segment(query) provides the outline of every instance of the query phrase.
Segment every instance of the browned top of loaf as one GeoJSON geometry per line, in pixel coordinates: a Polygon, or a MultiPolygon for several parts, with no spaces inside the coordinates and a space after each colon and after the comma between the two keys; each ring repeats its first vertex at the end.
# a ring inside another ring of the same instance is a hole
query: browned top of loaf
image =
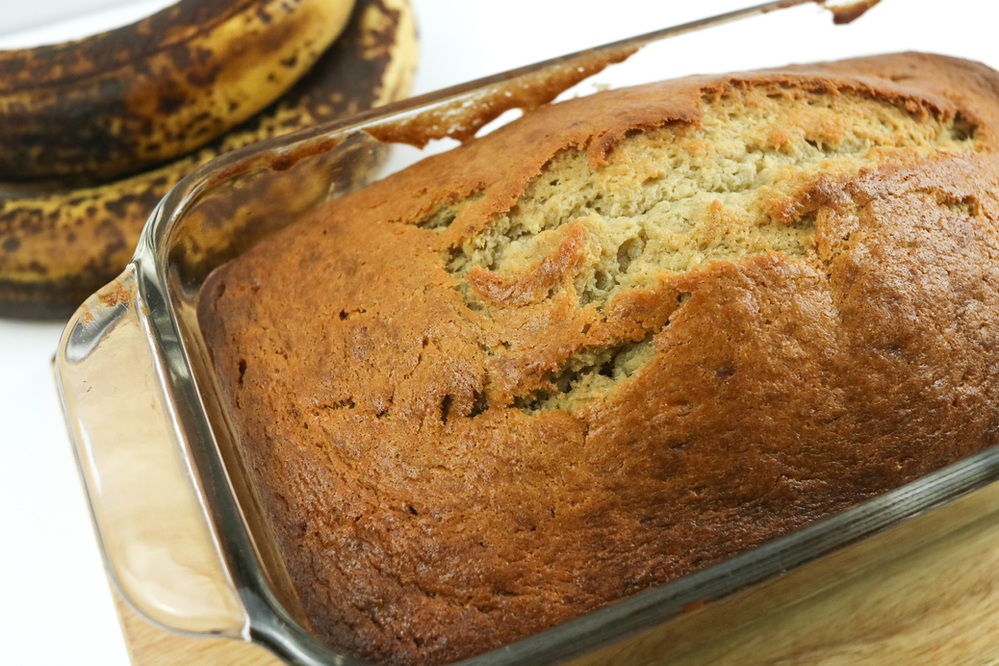
{"type": "Polygon", "coordinates": [[[599,94],[550,107],[336,202],[214,273],[203,291],[200,318],[242,440],[297,588],[320,638],[361,657],[401,664],[449,661],[497,647],[789,532],[996,442],[999,272],[996,74],[982,65],[923,54],[903,54],[750,74],[694,78],[599,94]]]}

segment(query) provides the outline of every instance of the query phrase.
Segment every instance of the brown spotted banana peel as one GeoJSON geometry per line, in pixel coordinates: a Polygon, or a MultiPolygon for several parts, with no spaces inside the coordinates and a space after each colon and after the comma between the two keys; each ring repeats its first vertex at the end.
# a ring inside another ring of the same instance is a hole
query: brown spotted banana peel
{"type": "MultiPolygon", "coordinates": [[[[278,102],[239,127],[193,153],[164,166],[104,185],[55,191],[9,194],[17,188],[0,184],[0,317],[52,318],[66,316],[88,296],[115,277],[130,260],[141,231],[153,208],[172,186],[193,169],[216,156],[266,138],[278,136],[312,124],[331,121],[407,96],[412,79],[417,49],[415,26],[408,0],[360,0],[343,35],[320,59],[314,68],[278,102]]],[[[367,175],[380,165],[377,159],[367,175]]]]}
{"type": "Polygon", "coordinates": [[[192,151],[258,113],[291,87],[342,32],[355,0],[184,0],[136,23],[70,43],[0,52],[0,181],[72,176],[104,180],[136,172],[192,151]]]}

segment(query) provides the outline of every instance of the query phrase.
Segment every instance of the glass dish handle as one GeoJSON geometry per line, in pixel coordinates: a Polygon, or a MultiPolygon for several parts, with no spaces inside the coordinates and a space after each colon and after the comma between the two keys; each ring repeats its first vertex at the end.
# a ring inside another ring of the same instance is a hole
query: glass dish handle
{"type": "Polygon", "coordinates": [[[162,378],[162,365],[146,331],[145,307],[137,288],[133,264],[122,275],[89,299],[74,315],[62,336],[55,362],[56,377],[91,511],[110,577],[125,600],[142,616],[161,627],[186,633],[243,636],[248,626],[246,614],[220,554],[213,526],[206,512],[203,493],[191,471],[189,450],[177,427],[162,378]]]}

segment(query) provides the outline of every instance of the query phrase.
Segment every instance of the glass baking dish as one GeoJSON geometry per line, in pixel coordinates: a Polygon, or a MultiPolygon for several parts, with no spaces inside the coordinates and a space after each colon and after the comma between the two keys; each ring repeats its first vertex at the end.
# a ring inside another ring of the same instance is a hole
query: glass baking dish
{"type": "MultiPolygon", "coordinates": [[[[56,371],[67,418],[111,579],[130,606],[153,624],[185,634],[221,636],[262,644],[290,665],[361,664],[324,646],[311,634],[239,451],[196,318],[195,300],[200,286],[213,268],[335,197],[362,186],[382,161],[385,141],[416,142],[471,134],[506,110],[544,102],[648,42],[793,3],[778,3],[576,54],[387,107],[338,124],[322,126],[225,155],[186,178],[156,207],[131,263],[121,276],[88,300],[67,325],[56,359],[56,371]]],[[[999,658],[999,452],[993,448],[817,524],[706,569],[464,663],[486,665],[569,663],[596,664],[995,663],[999,658]]]]}

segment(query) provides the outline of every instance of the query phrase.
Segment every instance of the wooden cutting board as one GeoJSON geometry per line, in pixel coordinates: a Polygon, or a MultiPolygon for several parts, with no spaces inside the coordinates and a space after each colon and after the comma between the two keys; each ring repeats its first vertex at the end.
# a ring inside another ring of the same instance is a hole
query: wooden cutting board
{"type": "Polygon", "coordinates": [[[112,587],[113,596],[121,624],[129,656],[133,666],[176,666],[181,663],[187,666],[283,666],[282,662],[261,646],[230,639],[189,637],[162,630],[153,626],[133,612],[112,587]]]}

